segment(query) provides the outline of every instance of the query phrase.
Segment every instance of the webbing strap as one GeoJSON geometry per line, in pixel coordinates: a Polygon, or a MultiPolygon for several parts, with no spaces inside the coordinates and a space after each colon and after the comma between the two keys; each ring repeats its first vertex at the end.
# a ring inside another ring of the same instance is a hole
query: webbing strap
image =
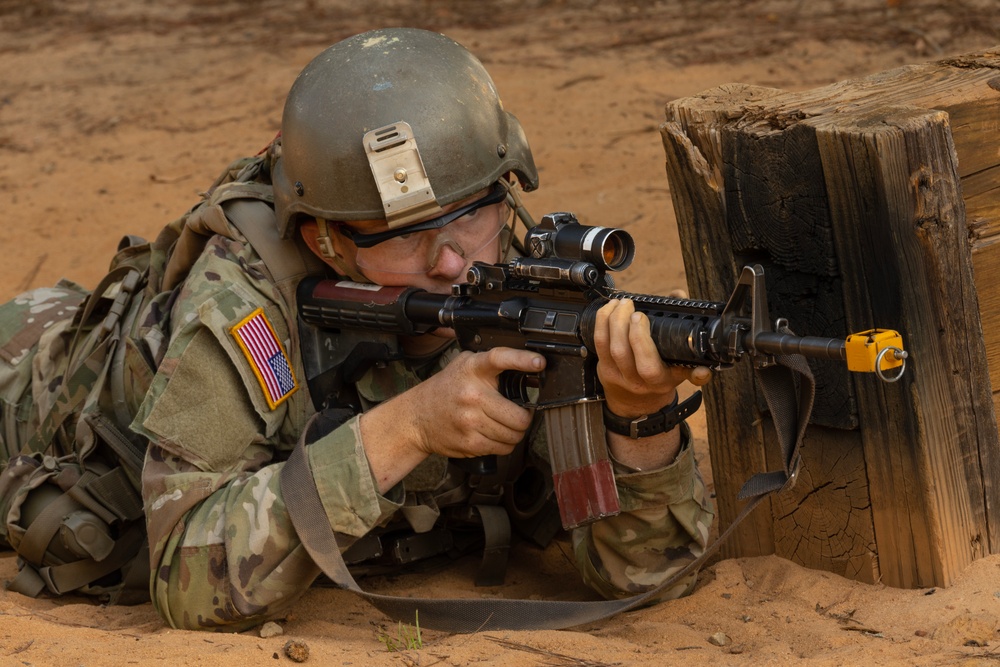
{"type": "Polygon", "coordinates": [[[739,500],[760,496],[794,486],[801,463],[799,448],[809,421],[815,397],[815,380],[804,357],[797,355],[777,357],[777,364],[758,370],[757,378],[762,390],[776,430],[782,458],[783,470],[755,474],[743,486],[737,496],[739,500]]]}
{"type": "Polygon", "coordinates": [[[510,520],[505,508],[495,505],[476,505],[472,508],[480,517],[484,531],[485,542],[483,552],[483,559],[475,580],[475,586],[494,586],[503,584],[508,559],[511,536],[511,529],[510,520]]]}
{"type": "Polygon", "coordinates": [[[112,449],[122,462],[137,479],[141,474],[145,454],[145,450],[137,446],[119,430],[117,426],[98,411],[86,415],[83,419],[102,440],[112,449]]]}
{"type": "Polygon", "coordinates": [[[115,467],[108,472],[89,482],[86,487],[87,492],[95,498],[114,515],[109,523],[113,523],[116,519],[122,521],[131,521],[141,519],[144,515],[141,498],[122,467],[115,467]]]}
{"type": "Polygon", "coordinates": [[[404,598],[367,592],[361,589],[344,564],[336,538],[325,513],[310,469],[305,446],[301,440],[281,471],[281,489],[294,526],[304,546],[314,561],[335,584],[359,595],[391,618],[413,620],[419,610],[419,622],[424,627],[453,632],[474,632],[480,630],[521,629],[559,629],[603,618],[641,603],[648,595],[622,600],[590,602],[537,601],[533,600],[404,598]]]}
{"type": "Polygon", "coordinates": [[[114,513],[100,503],[89,491],[89,485],[93,482],[97,480],[99,476],[92,470],[83,470],[77,482],[66,491],[66,495],[74,499],[81,507],[85,508],[97,516],[105,523],[110,525],[116,522],[118,518],[114,513]]]}
{"type": "Polygon", "coordinates": [[[227,219],[247,240],[264,263],[276,288],[290,307],[294,306],[295,287],[302,277],[324,271],[326,267],[315,255],[307,250],[295,239],[282,239],[278,233],[273,210],[260,200],[245,195],[237,196],[242,191],[234,189],[230,198],[225,200],[224,211],[227,219]]]}
{"type": "Polygon", "coordinates": [[[563,629],[602,620],[652,601],[698,569],[756,506],[770,493],[793,481],[799,463],[798,448],[811,411],[814,380],[804,359],[778,358],[779,364],[789,364],[790,371],[764,376],[761,380],[782,444],[788,433],[797,434],[783,454],[785,466],[782,485],[753,496],[737,517],[703,553],[653,589],[641,594],[619,600],[579,601],[408,598],[371,593],[360,588],[345,564],[335,534],[330,525],[311,471],[304,435],[309,431],[308,425],[280,474],[281,491],[293,525],[305,549],[327,577],[339,587],[359,595],[392,619],[407,622],[417,617],[423,627],[447,632],[468,633],[483,631],[515,630],[563,629]],[[790,411],[786,399],[790,397],[794,403],[796,394],[794,376],[804,372],[803,381],[805,403],[790,411]]]}
{"type": "Polygon", "coordinates": [[[45,553],[52,539],[62,524],[64,517],[80,507],[78,503],[67,493],[63,493],[45,506],[43,510],[30,523],[17,547],[17,554],[28,563],[37,567],[42,565],[45,553]]]}
{"type": "Polygon", "coordinates": [[[85,585],[90,584],[119,569],[135,555],[145,537],[145,532],[140,524],[136,524],[114,543],[114,547],[110,554],[100,561],[89,559],[83,559],[66,564],[39,568],[38,573],[52,593],[60,595],[73,591],[85,585]]]}
{"type": "Polygon", "coordinates": [[[45,588],[45,582],[38,573],[38,571],[32,567],[24,565],[15,577],[6,584],[6,589],[33,598],[37,598],[45,588]]]}

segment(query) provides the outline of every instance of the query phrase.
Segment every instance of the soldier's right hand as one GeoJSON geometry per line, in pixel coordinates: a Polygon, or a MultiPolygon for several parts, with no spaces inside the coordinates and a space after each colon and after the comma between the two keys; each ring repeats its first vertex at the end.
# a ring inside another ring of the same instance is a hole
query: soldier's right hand
{"type": "Polygon", "coordinates": [[[545,358],[538,353],[510,348],[495,348],[482,353],[462,352],[440,372],[413,388],[363,414],[361,420],[362,437],[369,463],[382,491],[387,490],[430,454],[457,458],[509,454],[523,437],[531,422],[531,412],[507,399],[497,390],[498,377],[505,369],[537,374],[545,367],[545,358]]]}
{"type": "Polygon", "coordinates": [[[509,454],[523,437],[531,422],[531,412],[507,399],[498,392],[498,375],[507,369],[537,374],[544,368],[545,359],[538,353],[508,348],[495,348],[482,353],[462,352],[442,371],[411,390],[419,406],[415,415],[425,453],[458,458],[495,454],[509,454]]]}

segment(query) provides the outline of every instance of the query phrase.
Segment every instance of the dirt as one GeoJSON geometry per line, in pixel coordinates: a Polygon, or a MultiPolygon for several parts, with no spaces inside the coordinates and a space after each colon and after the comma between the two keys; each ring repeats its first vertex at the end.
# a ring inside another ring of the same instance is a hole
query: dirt
{"type": "MultiPolygon", "coordinates": [[[[298,71],[326,45],[369,28],[401,24],[444,32],[473,50],[492,72],[507,108],[522,119],[540,169],[542,188],[526,199],[533,212],[574,210],[584,223],[623,226],[638,238],[638,258],[618,284],[638,292],[661,293],[686,286],[658,128],[666,102],[732,81],[797,91],[905,65],[996,46],[1000,23],[993,0],[813,0],[614,2],[591,0],[452,0],[286,1],[0,0],[0,299],[65,277],[93,287],[123,234],[150,237],[190,206],[231,159],[258,152],[279,129],[283,98],[298,71]]],[[[990,664],[999,657],[1000,556],[978,560],[947,590],[903,590],[860,584],[772,557],[715,561],[692,596],[573,631],[483,633],[465,637],[422,631],[420,647],[391,651],[402,630],[350,594],[327,589],[311,590],[279,624],[284,634],[263,639],[255,632],[228,634],[193,633],[166,628],[150,606],[103,608],[77,597],[34,600],[0,590],[0,664],[22,665],[276,664],[290,661],[283,648],[291,640],[305,643],[310,663],[340,665],[495,665],[788,664],[990,664]]],[[[565,543],[542,552],[519,547],[506,587],[487,590],[491,595],[580,599],[586,595],[568,564],[565,543]]],[[[368,581],[377,590],[445,596],[469,591],[473,563],[444,570],[368,581]]],[[[709,475],[704,418],[692,418],[701,468],[709,475]]],[[[17,571],[10,554],[0,556],[0,581],[17,571]]]]}

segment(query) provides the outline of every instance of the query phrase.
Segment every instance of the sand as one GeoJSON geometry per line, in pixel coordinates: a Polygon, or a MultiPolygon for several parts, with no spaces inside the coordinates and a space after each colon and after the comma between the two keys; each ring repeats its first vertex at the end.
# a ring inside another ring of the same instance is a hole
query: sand
{"type": "MultiPolygon", "coordinates": [[[[686,285],[657,127],[666,102],[730,81],[800,91],[911,63],[992,47],[998,40],[994,3],[836,0],[694,1],[612,3],[589,0],[365,2],[362,8],[346,0],[270,2],[83,0],[0,1],[0,265],[0,299],[66,277],[90,287],[97,283],[122,234],[150,236],[189,207],[231,159],[258,152],[278,130],[283,99],[297,72],[324,47],[355,32],[388,25],[406,25],[442,31],[474,50],[492,72],[507,108],[522,119],[540,169],[542,188],[526,200],[536,215],[555,210],[575,211],[584,223],[626,227],[639,241],[638,258],[618,284],[635,292],[664,293],[686,285]]],[[[861,584],[772,557],[713,561],[692,596],[570,631],[508,632],[459,636],[423,630],[421,647],[390,651],[401,629],[348,592],[314,588],[279,623],[282,635],[198,633],[168,629],[149,605],[105,608],[76,597],[34,600],[0,590],[0,665],[239,665],[288,663],[283,647],[290,640],[306,643],[310,665],[543,665],[990,664],[999,657],[1000,556],[977,561],[948,589],[908,590],[861,584]]],[[[478,592],[490,595],[579,599],[586,596],[560,542],[543,552],[524,546],[516,548],[507,586],[478,592]]],[[[446,570],[365,581],[374,591],[445,596],[469,592],[474,562],[461,562],[446,570]]],[[[711,480],[703,415],[691,418],[701,468],[711,480]]],[[[10,553],[0,555],[0,581],[17,572],[10,553]]]]}

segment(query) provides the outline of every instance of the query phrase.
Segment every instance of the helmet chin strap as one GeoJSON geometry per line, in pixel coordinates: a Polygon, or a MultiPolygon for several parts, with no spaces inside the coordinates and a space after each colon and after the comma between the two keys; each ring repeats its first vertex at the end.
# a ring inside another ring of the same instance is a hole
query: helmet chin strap
{"type": "Polygon", "coordinates": [[[506,189],[508,194],[506,203],[515,214],[503,233],[506,237],[503,241],[503,249],[502,256],[505,262],[513,257],[511,253],[512,249],[523,255],[526,251],[515,232],[516,223],[519,219],[527,231],[538,225],[525,207],[521,199],[519,185],[516,179],[509,180],[505,177],[499,180],[506,189]]]}
{"type": "MultiPolygon", "coordinates": [[[[505,178],[500,179],[500,183],[504,186],[508,194],[508,204],[518,218],[520,219],[526,230],[530,230],[538,224],[532,217],[525,207],[521,199],[519,185],[515,178],[512,182],[505,178]]],[[[512,232],[514,225],[511,224],[512,232]]]]}
{"type": "Polygon", "coordinates": [[[348,277],[355,282],[370,284],[370,280],[358,271],[350,267],[344,259],[336,253],[330,235],[328,221],[322,218],[316,218],[318,231],[316,240],[323,258],[335,268],[340,274],[348,277]]]}

